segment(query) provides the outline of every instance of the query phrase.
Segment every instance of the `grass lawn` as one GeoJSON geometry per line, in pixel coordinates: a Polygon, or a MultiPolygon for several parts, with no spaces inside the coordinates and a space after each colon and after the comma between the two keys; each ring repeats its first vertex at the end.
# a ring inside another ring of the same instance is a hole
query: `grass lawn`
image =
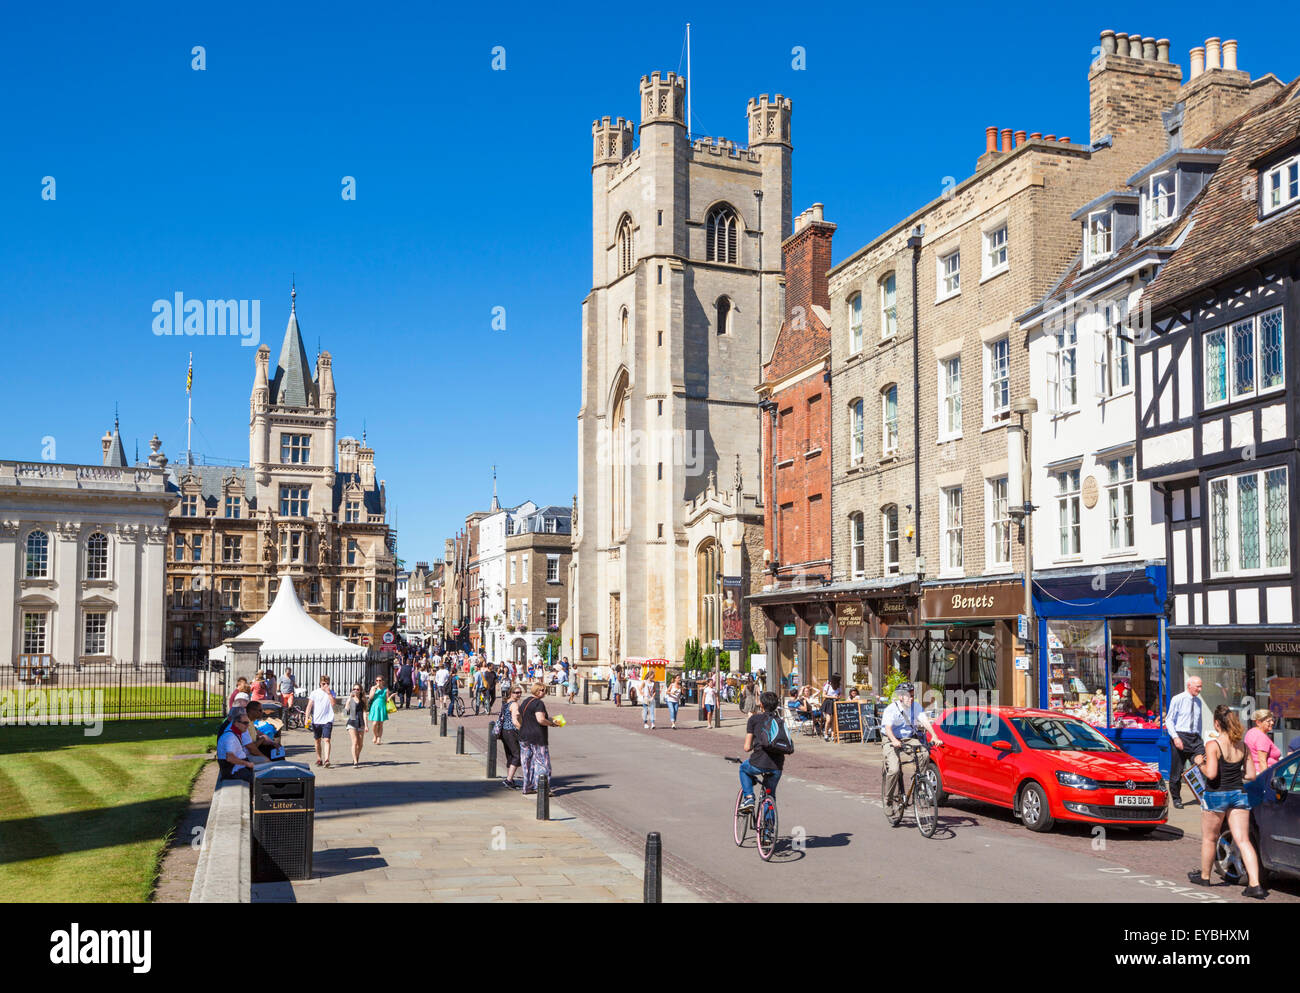
{"type": "Polygon", "coordinates": [[[12,727],[0,729],[0,902],[144,902],[150,897],[164,843],[185,808],[203,759],[175,759],[171,756],[204,752],[215,744],[215,719],[107,721],[98,737],[86,737],[79,726],[12,727]]]}
{"type": "Polygon", "coordinates": [[[116,720],[119,714],[126,718],[136,715],[201,716],[218,717],[222,714],[223,700],[221,693],[205,693],[201,689],[173,686],[119,686],[111,685],[99,689],[79,687],[57,687],[28,688],[12,691],[0,703],[0,721],[8,716],[9,712],[28,714],[35,712],[52,715],[69,711],[73,714],[100,712],[105,720],[116,720]]]}

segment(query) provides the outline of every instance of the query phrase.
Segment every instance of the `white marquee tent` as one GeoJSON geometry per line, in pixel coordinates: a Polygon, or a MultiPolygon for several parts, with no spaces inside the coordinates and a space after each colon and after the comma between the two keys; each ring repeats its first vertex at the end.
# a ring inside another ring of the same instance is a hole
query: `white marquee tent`
{"type": "MultiPolygon", "coordinates": [[[[259,652],[259,660],[272,660],[289,657],[297,658],[316,655],[324,657],[366,657],[370,651],[335,634],[311,618],[299,600],[291,578],[283,576],[275,600],[264,616],[237,637],[244,639],[259,638],[262,642],[259,652]]],[[[228,647],[221,645],[209,651],[209,659],[224,662],[227,656],[228,647]]]]}

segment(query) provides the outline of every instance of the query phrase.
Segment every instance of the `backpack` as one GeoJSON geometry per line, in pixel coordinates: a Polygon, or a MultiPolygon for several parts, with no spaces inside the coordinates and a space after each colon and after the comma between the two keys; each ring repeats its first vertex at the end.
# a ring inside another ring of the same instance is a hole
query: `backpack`
{"type": "Polygon", "coordinates": [[[794,753],[794,746],[782,717],[776,713],[763,713],[763,718],[756,727],[755,742],[756,747],[761,748],[769,752],[785,755],[794,753]]]}

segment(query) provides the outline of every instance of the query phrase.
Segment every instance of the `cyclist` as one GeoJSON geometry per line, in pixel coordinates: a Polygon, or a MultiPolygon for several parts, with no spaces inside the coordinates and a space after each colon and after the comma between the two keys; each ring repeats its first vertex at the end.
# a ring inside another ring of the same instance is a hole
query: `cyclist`
{"type": "Polygon", "coordinates": [[[929,718],[920,705],[914,701],[914,685],[907,681],[895,689],[894,700],[885,710],[881,719],[882,747],[887,774],[885,788],[886,798],[899,792],[902,761],[910,761],[915,771],[915,758],[904,760],[901,753],[904,742],[918,739],[918,724],[928,733],[928,737],[935,743],[939,742],[929,718]]]}
{"type": "Polygon", "coordinates": [[[767,691],[760,695],[761,712],[750,715],[747,722],[744,748],[751,756],[738,768],[743,795],[739,812],[751,812],[754,808],[754,785],[756,775],[767,775],[767,789],[774,794],[776,786],[782,774],[785,754],[756,745],[756,734],[760,729],[760,723],[779,719],[776,712],[779,700],[775,692],[767,691]]]}

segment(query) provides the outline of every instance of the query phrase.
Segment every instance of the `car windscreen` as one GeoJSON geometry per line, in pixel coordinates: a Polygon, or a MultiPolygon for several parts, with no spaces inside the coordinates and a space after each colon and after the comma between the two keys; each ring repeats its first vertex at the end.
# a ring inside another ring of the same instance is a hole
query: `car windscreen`
{"type": "Polygon", "coordinates": [[[1081,721],[1062,717],[1016,717],[1012,722],[1029,749],[1042,750],[1064,750],[1113,752],[1120,750],[1091,726],[1081,721]]]}

